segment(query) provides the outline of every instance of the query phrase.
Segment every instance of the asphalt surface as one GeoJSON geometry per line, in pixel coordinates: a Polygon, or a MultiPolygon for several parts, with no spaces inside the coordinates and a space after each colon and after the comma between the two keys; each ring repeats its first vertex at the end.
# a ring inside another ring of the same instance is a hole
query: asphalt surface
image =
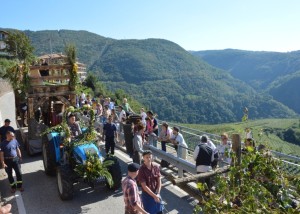
{"type": "MultiPolygon", "coordinates": [[[[17,205],[18,194],[20,194],[24,204],[25,213],[29,214],[66,213],[70,214],[83,213],[88,213],[115,214],[124,213],[124,205],[122,191],[123,190],[111,191],[104,187],[100,187],[93,189],[85,184],[79,184],[75,185],[75,192],[73,200],[69,201],[63,201],[59,198],[56,181],[56,177],[47,176],[44,171],[41,153],[29,158],[25,153],[22,165],[23,180],[25,191],[21,193],[17,192],[14,196],[10,191],[7,178],[3,169],[0,172],[0,191],[3,200],[13,205],[12,213],[24,213],[24,210],[17,205]]],[[[176,213],[188,214],[192,213],[195,203],[194,199],[177,187],[172,185],[170,182],[163,177],[162,179],[163,187],[161,193],[163,199],[166,203],[165,208],[166,208],[165,213],[177,214],[176,213]]],[[[117,149],[116,154],[120,162],[122,170],[123,178],[126,176],[127,168],[127,164],[131,162],[131,159],[124,153],[117,149]]]]}
{"type": "MultiPolygon", "coordinates": [[[[4,123],[5,118],[6,119],[10,119],[11,121],[10,126],[11,126],[16,129],[17,128],[16,121],[15,103],[15,99],[14,92],[8,92],[0,96],[0,125],[1,127],[4,123]]],[[[1,84],[1,80],[0,82],[1,84]]]]}

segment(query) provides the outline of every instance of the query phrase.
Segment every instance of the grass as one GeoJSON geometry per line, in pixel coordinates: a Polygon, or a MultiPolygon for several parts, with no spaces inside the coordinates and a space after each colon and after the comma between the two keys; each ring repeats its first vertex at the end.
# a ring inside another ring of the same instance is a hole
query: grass
{"type": "Polygon", "coordinates": [[[219,135],[224,132],[226,132],[230,135],[234,133],[239,133],[243,139],[245,135],[244,129],[248,127],[252,129],[253,136],[256,141],[256,144],[263,144],[268,146],[272,149],[287,154],[291,154],[295,155],[300,156],[300,146],[284,141],[275,134],[279,131],[283,131],[289,128],[297,129],[299,132],[300,128],[300,119],[263,119],[259,120],[250,120],[246,122],[234,123],[219,124],[215,125],[191,124],[183,124],[183,126],[219,135]]]}

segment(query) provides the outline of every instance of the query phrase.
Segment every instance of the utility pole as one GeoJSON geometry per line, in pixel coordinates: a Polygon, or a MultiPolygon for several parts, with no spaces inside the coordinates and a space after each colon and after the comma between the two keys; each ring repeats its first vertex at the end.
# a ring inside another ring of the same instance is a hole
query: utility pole
{"type": "Polygon", "coordinates": [[[52,54],[52,45],[51,38],[49,38],[50,50],[51,56],[52,54]]]}

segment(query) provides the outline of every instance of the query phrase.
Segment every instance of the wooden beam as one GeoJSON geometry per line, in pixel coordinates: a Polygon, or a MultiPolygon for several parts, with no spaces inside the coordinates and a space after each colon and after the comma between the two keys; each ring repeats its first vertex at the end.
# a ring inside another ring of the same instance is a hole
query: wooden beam
{"type": "Polygon", "coordinates": [[[35,77],[31,77],[29,78],[33,80],[37,79],[45,81],[50,80],[65,80],[70,79],[70,75],[65,75],[61,76],[47,76],[35,77]]]}
{"type": "Polygon", "coordinates": [[[215,170],[210,172],[202,173],[194,175],[188,177],[178,178],[172,179],[173,186],[174,185],[179,185],[193,181],[196,181],[201,178],[206,178],[214,176],[218,174],[225,173],[231,170],[229,165],[227,166],[223,166],[225,167],[218,168],[215,170]]]}
{"type": "Polygon", "coordinates": [[[28,116],[27,120],[29,120],[29,119],[34,117],[34,109],[33,107],[34,101],[33,97],[36,97],[34,96],[32,97],[28,97],[27,101],[28,109],[28,116]]]}
{"type": "Polygon", "coordinates": [[[59,92],[51,93],[53,92],[45,93],[40,93],[28,94],[27,97],[30,98],[43,97],[47,97],[62,96],[76,95],[76,92],[74,91],[66,91],[64,92],[59,92]]]}
{"type": "Polygon", "coordinates": [[[65,65],[39,65],[29,66],[30,70],[49,70],[64,69],[68,69],[68,70],[72,68],[72,65],[67,64],[65,65]]]}

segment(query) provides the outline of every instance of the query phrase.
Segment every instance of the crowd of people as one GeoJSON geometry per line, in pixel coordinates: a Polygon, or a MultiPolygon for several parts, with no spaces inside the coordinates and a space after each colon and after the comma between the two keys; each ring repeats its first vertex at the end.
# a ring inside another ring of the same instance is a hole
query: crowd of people
{"type": "Polygon", "coordinates": [[[139,118],[132,127],[133,141],[133,154],[130,155],[136,163],[141,163],[141,155],[143,151],[143,146],[146,144],[157,147],[157,141],[161,142],[161,149],[166,152],[167,144],[175,148],[178,158],[187,159],[187,149],[188,147],[178,127],[169,128],[167,123],[163,123],[161,130],[159,130],[158,122],[153,111],[148,111],[146,112],[144,108],[141,108],[139,113],[135,113],[128,102],[127,98],[124,98],[121,105],[117,105],[111,98],[100,96],[98,100],[94,99],[91,99],[90,95],[86,95],[82,90],[81,94],[77,98],[77,107],[82,107],[86,105],[91,106],[95,109],[96,116],[103,125],[102,138],[105,142],[106,153],[109,154],[114,155],[114,151],[115,143],[118,142],[122,145],[125,144],[123,128],[127,118],[131,115],[139,116],[139,118]]]}
{"type": "MultiPolygon", "coordinates": [[[[99,121],[103,124],[102,135],[105,145],[105,150],[107,155],[114,155],[116,140],[122,144],[122,137],[123,127],[127,118],[133,114],[140,116],[132,125],[132,139],[133,153],[130,155],[134,162],[128,165],[128,176],[123,180],[122,184],[125,206],[125,213],[162,213],[163,205],[160,194],[161,188],[161,184],[160,166],[153,162],[153,156],[151,150],[145,150],[144,145],[148,144],[157,147],[157,142],[160,142],[161,150],[168,153],[168,148],[173,147],[177,153],[177,157],[182,159],[187,160],[188,156],[188,146],[179,128],[175,126],[170,128],[167,122],[163,122],[159,128],[158,122],[152,111],[146,111],[141,107],[140,113],[136,114],[131,108],[126,98],[123,99],[123,103],[117,106],[109,97],[105,98],[101,96],[98,102],[82,92],[77,101],[77,106],[80,107],[87,105],[93,106],[99,121]],[[142,192],[141,197],[139,194],[137,182],[141,187],[142,192]]],[[[0,129],[1,142],[0,151],[0,159],[2,167],[4,167],[7,174],[12,194],[17,190],[24,191],[22,184],[22,176],[20,168],[20,163],[22,156],[19,143],[15,138],[15,131],[10,125],[10,120],[6,119],[3,126],[0,129]],[[16,177],[16,182],[13,177],[13,170],[15,171],[16,177]]],[[[197,173],[204,173],[210,171],[219,166],[229,165],[231,162],[231,152],[232,146],[227,133],[221,134],[221,142],[217,147],[208,136],[204,135],[200,137],[198,145],[194,148],[193,157],[197,173]]],[[[72,139],[81,134],[81,129],[79,125],[76,121],[76,115],[71,114],[67,117],[72,139]]],[[[247,130],[247,137],[246,146],[253,146],[251,131],[247,130]]],[[[168,167],[169,163],[162,159],[161,167],[168,167]]],[[[199,180],[206,184],[210,188],[210,179],[199,180]]]]}

